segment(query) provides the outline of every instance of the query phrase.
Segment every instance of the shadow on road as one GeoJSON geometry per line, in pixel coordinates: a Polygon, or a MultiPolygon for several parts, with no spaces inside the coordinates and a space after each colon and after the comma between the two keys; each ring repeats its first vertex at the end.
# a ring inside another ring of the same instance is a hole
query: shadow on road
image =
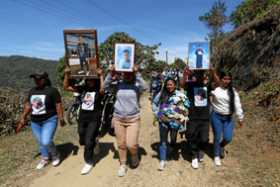
{"type": "Polygon", "coordinates": [[[58,151],[60,155],[61,162],[62,162],[68,157],[72,154],[73,155],[77,155],[78,153],[79,147],[70,142],[62,144],[56,146],[58,151]]]}

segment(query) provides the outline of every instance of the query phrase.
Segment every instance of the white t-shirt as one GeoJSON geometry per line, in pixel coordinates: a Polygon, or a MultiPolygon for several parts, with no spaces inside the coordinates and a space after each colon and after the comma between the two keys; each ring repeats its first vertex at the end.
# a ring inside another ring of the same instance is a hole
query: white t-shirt
{"type": "MultiPolygon", "coordinates": [[[[228,94],[228,90],[220,87],[218,87],[210,93],[213,96],[212,103],[213,110],[218,113],[224,115],[229,115],[230,113],[230,99],[228,94]]],[[[235,100],[234,98],[235,108],[235,112],[239,120],[243,120],[244,116],[240,100],[239,94],[234,89],[235,100]]]]}

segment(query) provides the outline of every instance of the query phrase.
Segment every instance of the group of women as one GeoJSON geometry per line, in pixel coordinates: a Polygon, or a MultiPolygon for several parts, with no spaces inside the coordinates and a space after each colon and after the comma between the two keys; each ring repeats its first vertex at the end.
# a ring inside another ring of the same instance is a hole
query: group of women
{"type": "Polygon", "coordinates": [[[232,87],[232,77],[230,73],[221,70],[219,77],[217,74],[212,68],[208,71],[197,70],[192,71],[187,68],[183,71],[183,77],[180,82],[180,86],[185,90],[185,93],[181,92],[179,87],[176,90],[176,77],[166,77],[163,88],[153,100],[153,110],[155,115],[159,122],[160,142],[159,150],[160,158],[159,170],[163,170],[166,165],[167,146],[168,132],[170,132],[170,144],[171,148],[176,142],[177,132],[184,128],[187,141],[190,146],[192,158],[191,166],[195,169],[199,169],[199,162],[203,162],[204,152],[209,144],[209,126],[212,125],[214,137],[214,162],[216,166],[222,166],[221,159],[225,157],[225,146],[232,141],[234,127],[233,116],[235,113],[238,118],[238,122],[242,127],[242,122],[244,117],[238,92],[232,87]]]}
{"type": "MultiPolygon", "coordinates": [[[[234,127],[232,114],[236,113],[241,124],[243,118],[243,114],[238,93],[232,86],[232,76],[223,72],[219,78],[213,73],[215,82],[219,85],[212,91],[208,75],[202,71],[192,72],[186,69],[180,82],[182,87],[186,92],[181,92],[176,81],[180,81],[172,77],[166,77],[162,88],[152,101],[153,105],[153,111],[159,123],[160,144],[159,149],[160,161],[159,170],[163,170],[166,166],[167,154],[168,145],[172,146],[176,144],[177,131],[186,131],[186,137],[191,146],[192,154],[192,167],[196,169],[199,167],[199,162],[203,160],[203,151],[208,143],[209,126],[210,120],[212,125],[214,134],[214,152],[215,156],[214,161],[216,166],[220,166],[221,162],[220,158],[224,157],[224,147],[231,141],[234,127]],[[168,144],[168,135],[170,134],[171,140],[168,144]]],[[[120,165],[117,174],[121,177],[126,175],[128,167],[127,153],[130,152],[130,167],[135,168],[139,165],[138,148],[138,143],[140,120],[140,110],[139,101],[141,93],[145,90],[145,83],[141,75],[136,67],[130,72],[119,73],[115,71],[113,65],[105,79],[101,68],[97,71],[99,79],[86,79],[84,85],[75,85],[71,84],[70,70],[66,67],[64,81],[63,85],[65,90],[80,93],[82,97],[81,108],[79,114],[78,127],[79,143],[84,146],[84,165],[81,170],[82,175],[88,174],[93,167],[94,161],[94,149],[96,145],[96,141],[99,131],[102,106],[102,100],[104,93],[104,89],[109,88],[112,81],[117,81],[117,89],[112,122],[115,131],[118,149],[120,165]]],[[[24,106],[24,111],[21,117],[17,129],[17,133],[26,124],[27,116],[31,113],[31,125],[32,131],[40,147],[41,159],[36,168],[41,169],[45,167],[51,160],[53,166],[58,166],[61,162],[59,153],[56,149],[53,139],[58,123],[64,127],[63,113],[63,109],[60,95],[57,89],[52,87],[47,73],[43,72],[38,72],[29,76],[34,79],[36,86],[30,90],[24,106]]]]}

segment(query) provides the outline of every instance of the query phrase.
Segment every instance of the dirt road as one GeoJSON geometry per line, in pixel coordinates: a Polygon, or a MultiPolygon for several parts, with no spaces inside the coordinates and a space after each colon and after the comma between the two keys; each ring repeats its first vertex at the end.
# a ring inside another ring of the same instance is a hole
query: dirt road
{"type": "MultiPolygon", "coordinates": [[[[96,187],[117,186],[161,187],[206,186],[241,186],[238,181],[240,166],[237,160],[229,155],[224,161],[225,164],[219,168],[215,167],[212,160],[208,154],[198,170],[193,170],[190,165],[190,157],[188,151],[187,145],[184,139],[178,138],[178,148],[177,153],[172,156],[168,162],[166,170],[161,172],[157,170],[159,162],[158,158],[157,149],[159,139],[159,135],[157,127],[152,126],[153,116],[151,110],[150,103],[147,96],[143,96],[141,104],[141,122],[140,143],[141,163],[139,167],[133,170],[129,169],[127,175],[122,178],[117,177],[118,162],[116,150],[115,138],[108,136],[104,137],[101,141],[101,153],[95,157],[97,161],[91,173],[85,176],[80,176],[80,171],[83,165],[83,148],[80,147],[77,154],[68,156],[59,167],[54,168],[50,167],[45,174],[36,179],[31,182],[30,186],[35,187],[51,186],[54,187],[87,187],[92,186],[96,187]]],[[[76,146],[79,143],[75,142],[76,146]]]]}

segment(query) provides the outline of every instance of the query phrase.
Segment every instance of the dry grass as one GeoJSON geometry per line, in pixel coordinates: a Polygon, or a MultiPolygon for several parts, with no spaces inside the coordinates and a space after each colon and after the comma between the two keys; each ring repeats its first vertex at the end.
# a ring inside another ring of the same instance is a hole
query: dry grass
{"type": "MultiPolygon", "coordinates": [[[[30,129],[29,128],[16,135],[9,136],[5,137],[1,137],[0,142],[0,186],[28,186],[28,183],[37,176],[44,174],[48,170],[39,171],[34,169],[36,165],[40,158],[37,144],[34,138],[30,129]]],[[[63,128],[59,128],[56,134],[55,141],[56,145],[58,145],[59,149],[70,154],[68,149],[72,148],[72,146],[77,143],[72,143],[77,140],[76,126],[67,126],[63,128]]],[[[62,156],[66,157],[69,155],[64,155],[62,156]]]]}

